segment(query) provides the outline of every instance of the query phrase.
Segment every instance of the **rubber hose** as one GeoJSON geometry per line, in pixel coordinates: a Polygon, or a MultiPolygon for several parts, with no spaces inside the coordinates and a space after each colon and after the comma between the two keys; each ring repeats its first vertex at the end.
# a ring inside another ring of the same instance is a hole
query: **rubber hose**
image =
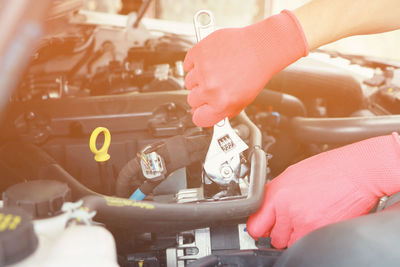
{"type": "Polygon", "coordinates": [[[82,184],[78,181],[58,164],[54,163],[55,164],[51,164],[41,167],[38,178],[40,179],[55,180],[66,183],[72,190],[72,197],[75,201],[85,196],[92,195],[102,196],[103,195],[91,190],[82,184]]]}
{"type": "Polygon", "coordinates": [[[211,222],[225,221],[244,218],[255,212],[259,208],[263,201],[266,170],[266,158],[264,152],[257,147],[252,154],[250,178],[251,182],[247,198],[239,201],[231,200],[212,202],[178,204],[143,201],[139,202],[122,198],[91,195],[83,198],[85,207],[97,211],[95,219],[104,223],[128,228],[134,231],[142,231],[161,232],[166,229],[171,231],[175,225],[182,229],[194,229],[191,227],[208,227],[211,222]],[[162,227],[160,227],[160,222],[162,222],[162,227]]]}
{"type": "MultiPolygon", "coordinates": [[[[43,150],[34,145],[30,144],[15,142],[11,142],[2,146],[0,150],[0,161],[10,168],[14,170],[15,175],[24,179],[25,180],[29,177],[30,180],[41,179],[56,180],[67,183],[72,190],[72,199],[78,199],[88,195],[100,195],[89,189],[79,182],[66,171],[51,157],[43,150]]],[[[5,177],[0,177],[3,179],[8,179],[5,177]]]]}
{"type": "Polygon", "coordinates": [[[328,114],[333,117],[344,117],[349,115],[362,107],[363,101],[363,95],[360,83],[351,75],[344,70],[333,67],[319,66],[321,65],[314,66],[305,64],[295,63],[272,77],[270,81],[266,86],[269,89],[276,91],[286,92],[303,100],[321,98],[326,99],[328,114]]]}
{"type": "Polygon", "coordinates": [[[338,144],[347,144],[373,137],[382,135],[386,135],[399,130],[400,128],[400,115],[390,115],[386,116],[357,117],[343,118],[304,118],[298,117],[294,118],[290,121],[292,133],[297,140],[304,143],[338,144]]]}
{"type": "Polygon", "coordinates": [[[253,152],[255,148],[262,148],[262,134],[260,130],[248,117],[244,111],[243,111],[235,118],[238,123],[246,124],[245,125],[249,128],[250,132],[249,145],[248,159],[250,160],[253,152]]]}
{"type": "MultiPolygon", "coordinates": [[[[267,170],[265,153],[257,147],[252,154],[250,177],[250,186],[247,198],[239,201],[229,201],[180,204],[160,203],[145,201],[137,202],[122,198],[110,197],[95,193],[76,180],[60,166],[53,161],[48,155],[39,148],[29,145],[23,145],[18,148],[24,148],[19,152],[25,155],[27,147],[31,153],[26,155],[30,158],[38,159],[42,165],[36,165],[37,170],[35,177],[31,177],[37,179],[51,179],[66,182],[72,190],[74,200],[84,198],[84,205],[89,208],[98,212],[95,218],[102,222],[120,225],[136,230],[145,229],[147,230],[158,231],[162,230],[158,223],[162,222],[164,226],[168,225],[167,221],[181,229],[187,227],[191,228],[191,225],[206,226],[212,221],[218,221],[244,218],[255,212],[263,202],[265,179],[267,170]],[[137,223],[141,228],[131,228],[137,223]],[[178,224],[180,221],[189,223],[178,224]]],[[[20,159],[10,158],[11,161],[21,163],[20,159]]]]}
{"type": "Polygon", "coordinates": [[[264,88],[255,99],[252,104],[266,107],[271,106],[273,110],[283,114],[289,117],[301,116],[306,117],[306,109],[304,105],[297,97],[280,92],[269,90],[264,88]]]}

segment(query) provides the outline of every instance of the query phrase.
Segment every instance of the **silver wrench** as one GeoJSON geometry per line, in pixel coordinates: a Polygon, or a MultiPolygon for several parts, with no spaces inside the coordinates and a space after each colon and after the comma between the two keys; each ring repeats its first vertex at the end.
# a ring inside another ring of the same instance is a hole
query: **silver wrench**
{"type": "MultiPolygon", "coordinates": [[[[227,186],[232,181],[238,182],[240,171],[241,162],[240,158],[240,154],[248,148],[246,144],[237,134],[230,124],[228,118],[226,118],[214,125],[213,131],[213,135],[208,152],[207,153],[204,165],[204,173],[206,178],[220,185],[227,186]]],[[[197,41],[197,43],[215,30],[215,26],[213,14],[207,10],[199,10],[194,16],[194,24],[197,41]],[[204,24],[199,21],[201,15],[207,15],[209,18],[209,23],[204,24]]]]}

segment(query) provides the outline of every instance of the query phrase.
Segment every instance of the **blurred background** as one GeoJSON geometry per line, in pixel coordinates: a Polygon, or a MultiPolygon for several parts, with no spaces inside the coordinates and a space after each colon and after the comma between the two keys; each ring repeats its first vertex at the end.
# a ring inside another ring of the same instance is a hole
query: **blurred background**
{"type": "MultiPolygon", "coordinates": [[[[279,13],[283,9],[294,9],[310,1],[308,0],[249,0],[245,1],[241,0],[179,0],[153,0],[146,16],[149,17],[189,23],[192,23],[192,19],[195,12],[200,9],[209,9],[214,13],[217,25],[221,27],[235,27],[244,26],[258,21],[273,14],[279,13]]],[[[367,55],[400,60],[400,54],[398,51],[398,44],[400,44],[400,30],[387,33],[365,36],[357,36],[344,39],[328,45],[323,48],[344,53],[367,55]]],[[[96,11],[125,14],[136,11],[140,8],[142,0],[85,0],[86,9],[96,11]]]]}

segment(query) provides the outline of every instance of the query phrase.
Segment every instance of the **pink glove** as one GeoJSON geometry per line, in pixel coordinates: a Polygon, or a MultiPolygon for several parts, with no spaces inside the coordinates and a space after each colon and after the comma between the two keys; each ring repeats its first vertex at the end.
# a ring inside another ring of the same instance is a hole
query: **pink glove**
{"type": "Polygon", "coordinates": [[[188,73],[185,80],[186,88],[192,91],[188,94],[188,102],[192,107],[193,121],[197,126],[207,127],[213,125],[227,116],[231,118],[236,115],[253,100],[273,75],[298,59],[308,54],[308,45],[301,27],[296,17],[289,11],[285,10],[281,13],[270,17],[256,24],[242,28],[218,30],[201,41],[187,53],[184,63],[184,68],[188,73]]]}
{"type": "Polygon", "coordinates": [[[260,210],[249,218],[247,225],[248,233],[254,238],[270,235],[273,246],[277,248],[283,248],[294,243],[297,239],[310,232],[325,225],[355,217],[368,213],[380,197],[400,191],[400,150],[399,137],[396,132],[391,135],[378,137],[369,139],[317,155],[302,161],[290,167],[279,176],[266,185],[266,190],[264,202],[260,210]]]}

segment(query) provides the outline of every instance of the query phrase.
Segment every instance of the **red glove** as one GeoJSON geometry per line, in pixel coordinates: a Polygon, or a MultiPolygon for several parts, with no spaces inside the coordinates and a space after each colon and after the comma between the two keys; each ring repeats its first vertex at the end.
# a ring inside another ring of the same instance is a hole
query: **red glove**
{"type": "Polygon", "coordinates": [[[188,102],[192,107],[193,121],[196,125],[204,127],[211,126],[226,117],[232,117],[236,115],[253,100],[273,75],[298,59],[308,54],[308,45],[301,27],[296,17],[289,11],[285,10],[281,13],[270,17],[256,24],[241,28],[219,30],[211,34],[201,41],[187,53],[184,63],[184,68],[188,73],[185,80],[186,88],[192,91],[188,94],[188,102]]]}
{"type": "Polygon", "coordinates": [[[271,236],[272,245],[278,248],[283,248],[294,243],[297,239],[310,232],[325,225],[355,217],[368,213],[380,197],[400,191],[400,147],[398,133],[393,133],[392,135],[377,137],[369,139],[317,155],[302,161],[290,167],[279,176],[266,185],[266,190],[264,202],[260,210],[249,218],[247,225],[248,233],[254,238],[265,236],[271,236]]]}

